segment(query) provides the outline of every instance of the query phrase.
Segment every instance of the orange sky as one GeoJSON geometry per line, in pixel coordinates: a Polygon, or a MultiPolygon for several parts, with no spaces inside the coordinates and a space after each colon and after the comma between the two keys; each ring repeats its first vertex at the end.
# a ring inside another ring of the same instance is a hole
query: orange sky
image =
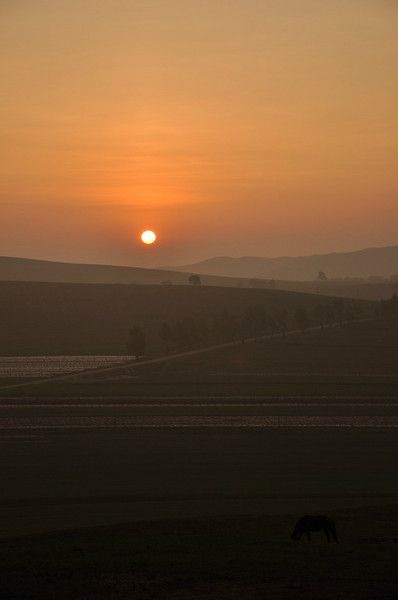
{"type": "Polygon", "coordinates": [[[215,255],[292,255],[397,243],[398,217],[398,36],[398,5],[390,0],[84,0],[6,0],[0,3],[1,148],[0,173],[0,254],[137,265],[180,264],[215,255]],[[157,247],[144,248],[136,241],[139,231],[152,227],[160,234],[157,247]]]}

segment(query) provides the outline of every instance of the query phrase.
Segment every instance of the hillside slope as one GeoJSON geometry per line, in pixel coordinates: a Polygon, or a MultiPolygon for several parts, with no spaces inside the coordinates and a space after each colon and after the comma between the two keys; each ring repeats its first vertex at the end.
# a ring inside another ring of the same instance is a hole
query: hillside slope
{"type": "Polygon", "coordinates": [[[386,281],[369,283],[365,280],[355,282],[352,280],[329,280],[325,281],[275,281],[275,288],[281,290],[294,291],[304,293],[316,294],[333,296],[345,298],[351,298],[375,301],[383,299],[390,299],[394,294],[398,294],[398,281],[390,282],[386,281]]]}
{"type": "Polygon", "coordinates": [[[240,316],[249,308],[260,307],[270,316],[279,311],[285,311],[293,316],[297,306],[304,306],[310,314],[318,303],[332,303],[329,297],[274,290],[213,287],[81,284],[70,284],[23,282],[0,282],[0,355],[78,354],[126,354],[128,327],[138,325],[146,332],[148,353],[165,350],[158,333],[163,322],[172,324],[178,320],[187,319],[205,320],[210,325],[226,311],[230,314],[240,316]]]}
{"type": "MultiPolygon", "coordinates": [[[[0,281],[30,281],[68,283],[139,284],[158,284],[168,282],[182,285],[188,283],[189,272],[173,271],[132,267],[105,265],[70,263],[56,262],[22,258],[6,257],[0,257],[0,281]]],[[[235,278],[227,278],[216,276],[204,276],[201,281],[207,285],[228,286],[244,285],[249,286],[249,282],[235,278]]]]}
{"type": "MultiPolygon", "coordinates": [[[[152,269],[106,265],[99,265],[66,263],[7,257],[0,257],[0,281],[52,282],[57,283],[123,284],[169,284],[187,285],[190,274],[195,271],[169,271],[161,269],[152,269]]],[[[205,286],[275,289],[315,294],[372,300],[389,299],[393,294],[398,292],[398,281],[380,281],[369,282],[365,280],[336,280],[318,281],[274,280],[254,278],[230,277],[201,274],[201,281],[205,286]]]]}
{"type": "Polygon", "coordinates": [[[247,256],[238,258],[226,257],[217,257],[193,264],[172,268],[177,270],[190,271],[202,274],[233,277],[264,278],[299,281],[314,280],[320,271],[324,271],[329,278],[360,277],[366,278],[375,275],[386,277],[398,274],[398,246],[369,248],[353,252],[294,257],[280,257],[272,258],[247,256]]]}

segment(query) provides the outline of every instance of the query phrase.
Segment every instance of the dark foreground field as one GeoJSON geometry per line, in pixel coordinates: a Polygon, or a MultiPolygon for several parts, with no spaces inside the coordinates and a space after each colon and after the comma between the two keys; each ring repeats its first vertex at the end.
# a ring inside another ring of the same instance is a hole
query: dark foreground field
{"type": "Polygon", "coordinates": [[[239,599],[286,599],[327,600],[344,599],[379,600],[396,599],[398,592],[398,506],[337,511],[332,515],[337,522],[340,544],[327,544],[320,534],[314,534],[312,542],[292,542],[289,536],[295,521],[295,515],[222,518],[150,522],[75,530],[69,532],[5,540],[0,544],[1,580],[0,597],[10,599],[128,599],[239,599]]]}
{"type": "Polygon", "coordinates": [[[249,514],[319,513],[325,510],[395,504],[398,500],[398,484],[396,461],[398,454],[398,437],[394,428],[326,428],[322,427],[262,428],[150,428],[143,429],[38,429],[2,430],[1,435],[0,469],[2,477],[0,508],[0,538],[50,531],[131,521],[189,518],[249,514]]]}
{"type": "Polygon", "coordinates": [[[323,428],[205,429],[132,429],[121,431],[19,430],[2,432],[0,463],[2,476],[0,516],[0,597],[7,599],[96,599],[281,598],[382,600],[397,597],[398,526],[398,480],[396,476],[397,436],[392,428],[334,429],[323,428]],[[296,518],[306,513],[328,514],[336,518],[340,543],[328,545],[321,535],[314,534],[312,542],[294,543],[289,537],[296,518]]]}
{"type": "Polygon", "coordinates": [[[382,600],[397,597],[398,531],[397,340],[398,322],[378,319],[239,345],[218,351],[149,364],[134,364],[113,370],[9,388],[4,378],[0,404],[0,565],[1,571],[0,594],[3,598],[77,599],[128,598],[254,598],[286,598],[382,600]],[[341,543],[329,545],[317,534],[312,542],[292,543],[289,535],[296,519],[303,514],[328,514],[335,517],[341,543]]]}

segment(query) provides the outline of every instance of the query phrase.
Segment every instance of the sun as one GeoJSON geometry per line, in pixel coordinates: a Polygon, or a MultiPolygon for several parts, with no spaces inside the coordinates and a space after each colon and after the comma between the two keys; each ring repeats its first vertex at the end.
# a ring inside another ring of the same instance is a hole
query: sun
{"type": "Polygon", "coordinates": [[[144,244],[149,245],[153,244],[156,240],[157,239],[157,235],[153,231],[149,230],[145,230],[141,235],[141,240],[144,244]]]}

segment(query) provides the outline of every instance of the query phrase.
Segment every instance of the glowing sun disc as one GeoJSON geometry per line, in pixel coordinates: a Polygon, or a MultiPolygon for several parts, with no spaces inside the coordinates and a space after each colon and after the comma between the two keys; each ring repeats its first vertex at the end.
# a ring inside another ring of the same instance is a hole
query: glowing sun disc
{"type": "Polygon", "coordinates": [[[157,236],[156,235],[153,231],[149,230],[145,230],[141,235],[141,239],[143,243],[148,245],[153,244],[156,240],[157,236]]]}

